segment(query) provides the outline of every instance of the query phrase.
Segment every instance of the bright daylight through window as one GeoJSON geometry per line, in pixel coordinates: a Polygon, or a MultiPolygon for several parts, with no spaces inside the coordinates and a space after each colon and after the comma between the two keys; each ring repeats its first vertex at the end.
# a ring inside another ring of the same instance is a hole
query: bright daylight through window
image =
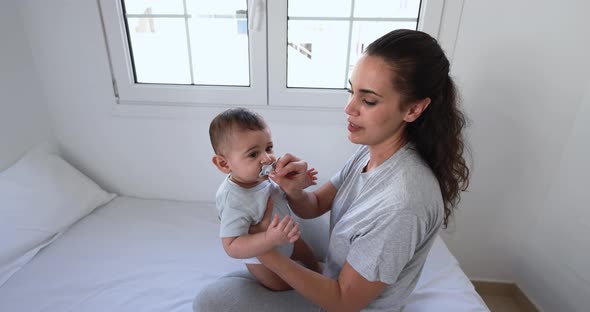
{"type": "MultiPolygon", "coordinates": [[[[248,21],[246,0],[206,1],[202,0],[170,1],[136,0],[124,0],[125,17],[135,72],[135,78],[137,83],[158,83],[247,86],[249,82],[248,21]],[[221,67],[232,71],[219,71],[221,67]]],[[[347,79],[354,64],[362,53],[365,46],[381,35],[393,29],[402,28],[416,29],[420,0],[374,0],[370,1],[316,0],[292,0],[288,2],[287,68],[288,78],[286,87],[333,88],[345,88],[347,79]]]]}
{"type": "Polygon", "coordinates": [[[135,78],[137,83],[159,83],[249,86],[249,53],[248,49],[247,8],[245,0],[207,1],[190,0],[184,1],[124,0],[124,6],[127,30],[135,72],[135,78]]]}
{"type": "Polygon", "coordinates": [[[417,29],[420,0],[391,0],[353,1],[331,0],[327,1],[305,0],[288,2],[288,38],[287,87],[330,88],[345,88],[350,74],[353,67],[367,45],[382,35],[392,30],[401,28],[410,29],[417,29]]]}
{"type": "MultiPolygon", "coordinates": [[[[232,105],[305,107],[340,107],[347,96],[345,90],[352,68],[368,44],[389,31],[400,28],[424,30],[437,38],[444,9],[463,6],[461,0],[220,0],[98,0],[110,57],[114,89],[118,102],[135,104],[232,105]]],[[[453,13],[451,17],[461,15],[453,13]]]]}

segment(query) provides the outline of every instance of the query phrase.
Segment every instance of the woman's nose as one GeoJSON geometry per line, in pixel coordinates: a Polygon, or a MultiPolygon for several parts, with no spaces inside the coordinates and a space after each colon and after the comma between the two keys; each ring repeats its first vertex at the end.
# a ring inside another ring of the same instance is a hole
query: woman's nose
{"type": "Polygon", "coordinates": [[[344,110],[347,115],[356,115],[358,114],[358,110],[356,104],[356,99],[353,97],[355,96],[351,96],[348,101],[347,105],[345,106],[344,110]]]}

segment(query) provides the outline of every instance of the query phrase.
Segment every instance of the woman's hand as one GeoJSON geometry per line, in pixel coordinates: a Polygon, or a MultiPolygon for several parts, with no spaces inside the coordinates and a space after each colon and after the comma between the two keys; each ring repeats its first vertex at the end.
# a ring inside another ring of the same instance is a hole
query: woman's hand
{"type": "Polygon", "coordinates": [[[317,177],[318,171],[314,168],[312,168],[307,170],[306,184],[308,184],[306,187],[306,188],[313,185],[317,185],[317,177]]]}
{"type": "Polygon", "coordinates": [[[308,170],[308,166],[306,162],[291,154],[288,153],[278,159],[275,167],[275,171],[270,176],[271,179],[276,182],[287,195],[289,198],[296,198],[303,195],[303,190],[308,187],[316,184],[317,177],[316,176],[318,171],[313,168],[308,170]]]}

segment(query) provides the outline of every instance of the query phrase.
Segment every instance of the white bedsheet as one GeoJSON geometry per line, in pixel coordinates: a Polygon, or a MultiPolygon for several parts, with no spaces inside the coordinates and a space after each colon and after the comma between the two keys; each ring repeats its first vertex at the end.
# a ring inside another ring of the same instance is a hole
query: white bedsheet
{"type": "MultiPolygon", "coordinates": [[[[43,250],[29,263],[0,288],[0,311],[52,311],[191,311],[193,298],[202,287],[224,274],[244,268],[241,261],[232,259],[225,254],[218,238],[218,223],[215,209],[211,207],[199,207],[193,203],[118,197],[107,205],[100,208],[76,224],[47,248],[43,250]]],[[[489,311],[444,244],[439,237],[429,257],[422,276],[405,311],[489,311]]]]}

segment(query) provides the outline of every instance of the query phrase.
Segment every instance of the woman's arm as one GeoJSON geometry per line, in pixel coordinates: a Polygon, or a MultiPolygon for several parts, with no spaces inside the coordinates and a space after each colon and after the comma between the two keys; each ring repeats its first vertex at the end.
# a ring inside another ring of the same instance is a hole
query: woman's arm
{"type": "Polygon", "coordinates": [[[287,195],[288,202],[293,212],[302,218],[307,219],[318,217],[330,210],[337,191],[335,187],[330,182],[326,182],[317,190],[313,192],[302,191],[302,192],[298,197],[294,197],[287,195]]]}
{"type": "Polygon", "coordinates": [[[365,307],[376,298],[388,285],[381,282],[372,282],[367,280],[357,272],[347,263],[345,263],[339,275],[338,280],[334,280],[301,266],[275,250],[272,250],[258,257],[261,263],[274,272],[298,292],[305,297],[328,311],[358,311],[365,307]]]}
{"type": "Polygon", "coordinates": [[[318,217],[331,209],[331,206],[337,191],[335,187],[329,182],[324,183],[319,189],[313,192],[307,192],[304,189],[311,185],[310,176],[307,169],[307,163],[290,154],[286,154],[278,159],[276,166],[276,171],[270,176],[281,188],[286,194],[291,209],[300,217],[306,219],[318,217]]]}
{"type": "Polygon", "coordinates": [[[303,239],[299,239],[294,243],[294,247],[293,252],[290,259],[301,262],[304,266],[310,269],[315,272],[322,273],[322,268],[318,262],[311,248],[303,239]]]}

